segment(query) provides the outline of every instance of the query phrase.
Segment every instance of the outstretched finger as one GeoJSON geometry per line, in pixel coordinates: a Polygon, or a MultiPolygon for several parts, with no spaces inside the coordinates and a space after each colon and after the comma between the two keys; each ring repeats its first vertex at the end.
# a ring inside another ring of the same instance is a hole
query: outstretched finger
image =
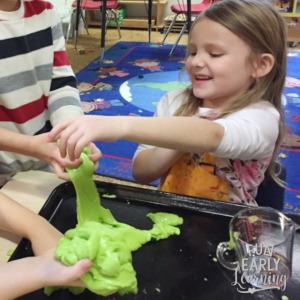
{"type": "Polygon", "coordinates": [[[67,153],[68,156],[71,161],[73,161],[80,158],[80,155],[83,150],[83,146],[81,146],[80,140],[84,138],[84,132],[80,131],[78,128],[74,127],[75,128],[69,128],[64,131],[61,135],[61,139],[60,142],[59,147],[61,154],[67,153]],[[80,147],[82,151],[78,151],[78,147],[80,147]]]}
{"type": "Polygon", "coordinates": [[[87,142],[83,134],[77,141],[75,146],[73,150],[74,150],[74,157],[76,158],[80,157],[81,154],[85,147],[86,147],[87,143],[87,142]]]}

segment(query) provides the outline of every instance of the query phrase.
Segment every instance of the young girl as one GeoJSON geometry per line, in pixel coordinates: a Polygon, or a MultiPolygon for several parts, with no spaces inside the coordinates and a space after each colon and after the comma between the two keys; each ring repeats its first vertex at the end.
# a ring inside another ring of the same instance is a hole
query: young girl
{"type": "Polygon", "coordinates": [[[76,280],[89,270],[92,265],[91,261],[86,259],[79,261],[76,265],[69,267],[63,265],[58,261],[54,259],[54,251],[59,239],[62,235],[59,231],[52,226],[45,219],[15,202],[0,192],[0,228],[26,238],[30,240],[34,253],[38,256],[19,259],[0,266],[0,280],[1,300],[9,300],[47,286],[81,285],[76,280]]]}
{"type": "Polygon", "coordinates": [[[63,157],[68,152],[70,159],[78,158],[84,146],[94,140],[113,141],[119,139],[125,139],[144,144],[139,146],[134,158],[133,167],[133,174],[137,181],[145,184],[161,177],[160,190],[165,191],[256,206],[255,198],[259,184],[263,181],[267,168],[274,176],[274,164],[276,151],[280,142],[283,130],[283,122],[281,114],[281,95],[285,81],[287,56],[286,47],[286,32],[284,20],[269,1],[255,0],[225,0],[214,4],[196,18],[190,32],[187,50],[186,69],[190,77],[191,87],[185,90],[176,90],[165,95],[160,101],[154,118],[133,117],[110,117],[86,116],[65,122],[55,127],[49,135],[50,142],[60,138],[60,150],[63,157]]]}

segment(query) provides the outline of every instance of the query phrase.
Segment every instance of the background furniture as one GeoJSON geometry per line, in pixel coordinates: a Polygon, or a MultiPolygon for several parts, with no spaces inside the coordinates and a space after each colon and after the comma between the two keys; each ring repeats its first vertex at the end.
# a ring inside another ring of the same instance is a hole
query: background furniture
{"type": "MultiPolygon", "coordinates": [[[[107,26],[109,21],[113,18],[116,24],[119,34],[119,38],[121,38],[120,28],[118,20],[118,16],[116,10],[119,4],[117,0],[100,1],[86,0],[77,0],[72,3],[72,8],[71,17],[76,10],[76,14],[74,44],[75,42],[75,51],[77,48],[78,29],[80,17],[83,21],[87,32],[89,35],[88,29],[88,25],[86,22],[83,12],[90,11],[97,11],[101,12],[105,15],[104,24],[104,37],[107,30],[107,26]],[[103,7],[105,3],[106,7],[103,7]]],[[[71,26],[71,21],[70,21],[67,34],[66,40],[67,42],[69,37],[71,26]]],[[[103,31],[102,27],[100,31],[103,31]]],[[[72,20],[72,17],[69,19],[72,20]]]]}
{"type": "MultiPolygon", "coordinates": [[[[119,4],[125,9],[126,15],[123,19],[122,24],[120,24],[121,27],[132,28],[148,28],[148,19],[143,16],[148,13],[147,1],[141,0],[119,0],[119,4]]],[[[151,26],[157,30],[164,28],[164,19],[166,7],[168,3],[168,0],[156,0],[152,1],[153,11],[151,21],[151,26]]],[[[86,15],[86,21],[89,26],[101,26],[101,15],[97,12],[88,11],[86,15]]]]}
{"type": "Polygon", "coordinates": [[[294,46],[300,41],[300,23],[299,19],[300,15],[300,0],[292,0],[288,1],[274,1],[277,9],[278,9],[285,19],[287,26],[287,36],[289,43],[290,41],[290,46],[294,46]],[[294,45],[293,44],[293,43],[297,43],[294,45]]]}
{"type": "Polygon", "coordinates": [[[195,4],[191,4],[189,8],[187,4],[186,4],[178,2],[178,4],[174,4],[170,6],[172,11],[175,15],[166,32],[163,39],[162,44],[164,43],[179,15],[183,15],[185,19],[185,22],[178,36],[178,38],[175,43],[168,56],[172,56],[173,52],[178,44],[184,32],[189,29],[189,23],[191,20],[191,15],[197,15],[203,11],[211,5],[213,1],[209,0],[203,0],[199,3],[195,4]]]}
{"type": "MultiPolygon", "coordinates": [[[[100,50],[100,59],[99,57],[100,65],[100,69],[102,66],[104,56],[105,46],[105,35],[107,23],[106,22],[106,18],[107,2],[110,2],[106,0],[102,1],[101,13],[102,11],[101,22],[101,29],[100,50]]],[[[76,49],[76,43],[78,35],[78,30],[80,15],[82,18],[81,9],[81,0],[77,0],[76,3],[76,12],[75,33],[75,51],[76,49]]],[[[148,35],[149,43],[151,40],[151,34],[152,28],[151,24],[152,12],[152,0],[148,0],[148,35]]],[[[187,0],[189,9],[190,11],[190,1],[192,0],[187,0]]],[[[118,19],[116,19],[117,27],[118,25],[118,19]]],[[[90,0],[85,0],[83,1],[87,2],[90,0]]]]}

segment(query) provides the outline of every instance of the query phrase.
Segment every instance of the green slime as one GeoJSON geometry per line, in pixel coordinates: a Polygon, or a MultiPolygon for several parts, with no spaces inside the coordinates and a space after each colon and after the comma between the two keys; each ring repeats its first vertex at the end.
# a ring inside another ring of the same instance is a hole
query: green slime
{"type": "Polygon", "coordinates": [[[229,233],[230,239],[228,243],[228,249],[231,250],[235,249],[235,245],[236,245],[235,241],[239,238],[239,233],[240,232],[234,231],[231,229],[230,228],[229,233]]]}
{"type": "MultiPolygon", "coordinates": [[[[94,164],[88,157],[89,151],[87,148],[81,153],[82,163],[79,167],[67,170],[70,177],[74,185],[76,193],[77,211],[77,219],[78,223],[74,229],[68,230],[59,242],[55,254],[56,258],[64,264],[69,266],[74,264],[84,258],[89,258],[93,263],[92,268],[84,275],[80,278],[89,290],[99,295],[105,296],[117,292],[122,295],[130,292],[137,293],[137,284],[136,273],[132,264],[132,256],[131,252],[136,250],[152,239],[158,240],[167,238],[171,235],[180,235],[180,230],[177,226],[183,224],[183,219],[175,214],[163,213],[150,213],[146,216],[151,219],[154,224],[152,230],[141,230],[117,221],[109,210],[101,206],[99,193],[93,180],[94,164]]],[[[48,294],[52,293],[48,289],[48,294]]]]}

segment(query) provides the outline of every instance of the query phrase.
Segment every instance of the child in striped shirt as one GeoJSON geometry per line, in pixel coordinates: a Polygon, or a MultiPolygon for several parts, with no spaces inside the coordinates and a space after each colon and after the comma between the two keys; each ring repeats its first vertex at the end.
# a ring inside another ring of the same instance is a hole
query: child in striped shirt
{"type": "MultiPolygon", "coordinates": [[[[79,116],[83,114],[80,104],[79,93],[76,84],[76,79],[71,67],[67,56],[60,18],[54,9],[52,4],[46,1],[38,0],[0,0],[0,23],[1,29],[0,44],[0,129],[4,130],[7,138],[5,142],[6,148],[2,147],[2,140],[0,143],[0,169],[0,187],[12,175],[21,170],[44,169],[52,165],[59,177],[66,179],[67,175],[64,171],[64,167],[68,166],[68,160],[59,160],[56,150],[56,144],[49,145],[45,134],[53,126],[71,117],[79,116]]],[[[91,158],[94,162],[100,158],[100,152],[95,146],[91,144],[92,152],[91,158]]]]}

